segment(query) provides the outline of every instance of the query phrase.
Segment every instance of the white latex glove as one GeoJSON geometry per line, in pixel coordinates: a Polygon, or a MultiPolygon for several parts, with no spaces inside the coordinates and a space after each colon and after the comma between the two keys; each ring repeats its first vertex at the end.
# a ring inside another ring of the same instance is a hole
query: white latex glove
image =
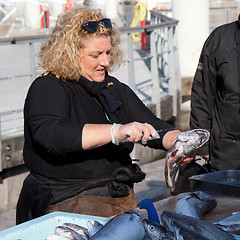
{"type": "Polygon", "coordinates": [[[118,145],[123,142],[132,142],[136,143],[140,141],[145,145],[148,140],[160,138],[159,134],[158,133],[154,128],[152,125],[145,123],[133,122],[128,124],[123,125],[119,124],[113,124],[112,128],[110,129],[111,133],[112,143],[118,145]]]}

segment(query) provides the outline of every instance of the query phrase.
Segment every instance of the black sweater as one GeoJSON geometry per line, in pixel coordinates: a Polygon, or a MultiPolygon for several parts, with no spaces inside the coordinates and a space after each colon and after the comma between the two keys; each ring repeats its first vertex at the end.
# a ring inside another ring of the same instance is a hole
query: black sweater
{"type": "MultiPolygon", "coordinates": [[[[112,174],[115,169],[125,164],[130,159],[129,155],[133,148],[133,143],[125,143],[118,146],[111,143],[105,145],[91,150],[82,150],[82,130],[85,124],[105,124],[109,123],[101,106],[81,86],[77,81],[64,81],[54,76],[41,76],[34,81],[30,88],[26,98],[24,110],[25,128],[24,160],[27,166],[32,172],[51,179],[99,179],[112,174]]],[[[108,76],[113,83],[108,89],[114,97],[122,103],[118,113],[123,124],[135,121],[152,124],[157,129],[167,129],[162,132],[162,136],[170,129],[174,129],[170,125],[159,119],[144,105],[130,88],[113,77],[108,76]]],[[[152,141],[150,147],[163,149],[162,138],[159,140],[152,141]]]]}

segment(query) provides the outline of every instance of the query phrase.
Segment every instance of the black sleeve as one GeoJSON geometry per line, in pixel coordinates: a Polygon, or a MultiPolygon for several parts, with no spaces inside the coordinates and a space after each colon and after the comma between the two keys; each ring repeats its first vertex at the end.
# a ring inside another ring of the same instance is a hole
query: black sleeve
{"type": "MultiPolygon", "coordinates": [[[[211,132],[212,116],[215,99],[216,89],[215,91],[216,79],[216,74],[215,63],[213,59],[211,59],[211,52],[214,48],[214,37],[210,35],[210,36],[206,41],[203,47],[200,57],[198,65],[194,78],[192,87],[191,100],[190,126],[191,129],[195,129],[200,128],[206,129],[211,132]]],[[[202,148],[198,150],[198,154],[205,155],[209,154],[209,142],[202,147],[202,148]]]]}
{"type": "Polygon", "coordinates": [[[81,124],[70,122],[69,117],[70,113],[68,95],[59,78],[48,76],[46,77],[41,77],[35,80],[29,90],[25,103],[24,111],[25,125],[28,129],[32,138],[35,143],[39,144],[48,151],[53,153],[62,154],[82,149],[82,130],[83,126],[81,124]]]}
{"type": "Polygon", "coordinates": [[[172,126],[166,122],[162,120],[157,117],[153,113],[138,97],[127,85],[125,88],[125,99],[126,97],[128,103],[127,106],[128,110],[128,115],[130,119],[131,122],[136,121],[143,123],[148,123],[152,125],[156,130],[162,130],[159,132],[160,138],[159,140],[149,141],[147,145],[149,147],[157,149],[161,149],[166,150],[163,146],[162,144],[162,140],[165,134],[169,131],[176,129],[172,126]]]}

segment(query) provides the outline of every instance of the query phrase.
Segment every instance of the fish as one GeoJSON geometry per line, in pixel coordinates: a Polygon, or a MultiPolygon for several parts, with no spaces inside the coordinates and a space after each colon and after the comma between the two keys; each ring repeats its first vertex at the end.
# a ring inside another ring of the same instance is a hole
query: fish
{"type": "Polygon", "coordinates": [[[176,186],[175,184],[178,177],[180,167],[183,162],[184,159],[190,156],[191,153],[202,146],[209,140],[210,134],[208,130],[202,129],[194,129],[192,130],[184,131],[179,134],[177,139],[173,145],[168,151],[166,155],[165,162],[165,178],[166,186],[171,189],[170,190],[173,194],[176,190],[176,186]]]}
{"type": "Polygon", "coordinates": [[[77,224],[69,223],[64,223],[63,226],[67,227],[73,230],[79,234],[86,240],[88,239],[90,234],[89,233],[88,229],[77,224]]]}
{"type": "Polygon", "coordinates": [[[55,228],[55,234],[60,236],[68,238],[72,240],[84,240],[83,236],[78,233],[70,228],[65,226],[58,226],[56,227],[55,228]]]}
{"type": "Polygon", "coordinates": [[[145,235],[146,235],[145,239],[157,240],[168,239],[175,239],[172,237],[174,237],[172,233],[166,230],[167,229],[160,224],[153,221],[147,219],[143,219],[143,222],[142,220],[145,230],[145,235]]]}
{"type": "Polygon", "coordinates": [[[182,240],[200,240],[209,240],[203,236],[202,236],[195,232],[184,227],[176,222],[173,222],[173,235],[174,235],[173,239],[182,240]]]}
{"type": "Polygon", "coordinates": [[[234,240],[234,237],[230,234],[224,231],[217,227],[213,224],[196,218],[173,212],[169,211],[163,211],[160,217],[162,225],[169,231],[173,233],[176,231],[176,223],[178,224],[177,227],[181,229],[181,228],[186,229],[189,231],[192,231],[199,235],[199,238],[205,238],[209,240],[234,240]]]}
{"type": "Polygon", "coordinates": [[[183,197],[178,199],[175,206],[175,212],[181,214],[182,214],[200,219],[201,219],[204,214],[211,211],[217,206],[217,202],[215,198],[208,194],[201,191],[194,191],[196,192],[191,192],[187,195],[183,197]]]}
{"type": "Polygon", "coordinates": [[[95,220],[94,219],[93,224],[91,221],[87,221],[87,228],[81,226],[77,224],[69,223],[64,223],[63,226],[67,227],[75,231],[81,235],[85,240],[90,239],[88,238],[94,235],[94,234],[100,230],[103,226],[101,223],[95,220]]]}
{"type": "Polygon", "coordinates": [[[104,225],[99,222],[95,220],[94,219],[93,223],[90,221],[87,222],[88,230],[88,236],[90,237],[92,236],[100,230],[103,226],[104,225]]]}
{"type": "Polygon", "coordinates": [[[229,233],[235,237],[239,236],[238,240],[239,238],[240,240],[240,212],[233,212],[232,215],[226,218],[219,220],[213,223],[217,226],[217,227],[229,233]]]}
{"type": "Polygon", "coordinates": [[[109,221],[95,234],[91,237],[90,236],[89,240],[110,240],[108,239],[115,240],[123,239],[126,240],[143,240],[145,237],[145,231],[144,226],[142,222],[143,218],[143,214],[140,211],[136,210],[130,210],[123,213],[119,214],[115,216],[109,221]]]}

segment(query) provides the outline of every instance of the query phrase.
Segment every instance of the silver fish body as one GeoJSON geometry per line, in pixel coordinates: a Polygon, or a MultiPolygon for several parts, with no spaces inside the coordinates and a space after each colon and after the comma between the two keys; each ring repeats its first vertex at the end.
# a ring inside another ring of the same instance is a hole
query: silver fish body
{"type": "Polygon", "coordinates": [[[234,237],[228,233],[220,229],[214,225],[214,224],[203,221],[200,219],[195,218],[181,214],[176,213],[168,211],[164,211],[161,215],[161,221],[164,227],[169,231],[174,232],[176,228],[175,223],[176,223],[183,228],[187,229],[187,230],[195,232],[199,237],[208,239],[209,240],[234,240],[234,237]]]}
{"type": "Polygon", "coordinates": [[[142,222],[143,218],[142,212],[134,210],[130,210],[121,214],[119,214],[114,217],[108,222],[95,234],[91,237],[90,236],[89,240],[110,240],[108,239],[115,240],[123,239],[126,240],[143,240],[145,236],[145,230],[142,222]]]}
{"type": "Polygon", "coordinates": [[[79,234],[83,237],[83,239],[87,240],[89,238],[89,234],[88,229],[81,226],[77,224],[69,223],[64,223],[63,226],[66,227],[67,227],[71,229],[79,234]]]}
{"type": "Polygon", "coordinates": [[[191,192],[187,195],[179,199],[178,200],[175,207],[175,212],[181,214],[182,214],[200,219],[201,219],[204,214],[211,211],[217,206],[217,202],[216,199],[208,194],[201,191],[194,191],[196,192],[191,192]]]}
{"type": "Polygon", "coordinates": [[[208,239],[202,236],[195,232],[184,227],[176,222],[171,223],[173,224],[173,230],[174,228],[173,232],[174,238],[172,239],[176,240],[174,239],[181,240],[197,240],[195,239],[200,240],[208,240],[208,239]]]}
{"type": "Polygon", "coordinates": [[[231,234],[236,238],[238,235],[240,239],[240,212],[233,212],[231,216],[228,217],[215,222],[214,223],[216,226],[225,231],[230,233],[231,234]]]}
{"type": "Polygon", "coordinates": [[[70,228],[65,226],[58,226],[56,227],[55,228],[55,234],[60,236],[68,238],[72,240],[84,240],[83,236],[78,233],[70,228]]]}
{"type": "Polygon", "coordinates": [[[175,192],[175,183],[177,179],[179,170],[181,165],[180,165],[186,157],[187,158],[194,151],[205,144],[209,139],[210,135],[210,134],[207,130],[203,129],[192,129],[194,130],[189,130],[181,133],[179,134],[177,139],[173,145],[169,150],[167,153],[165,161],[165,179],[166,185],[170,188],[171,192],[175,192]]]}

